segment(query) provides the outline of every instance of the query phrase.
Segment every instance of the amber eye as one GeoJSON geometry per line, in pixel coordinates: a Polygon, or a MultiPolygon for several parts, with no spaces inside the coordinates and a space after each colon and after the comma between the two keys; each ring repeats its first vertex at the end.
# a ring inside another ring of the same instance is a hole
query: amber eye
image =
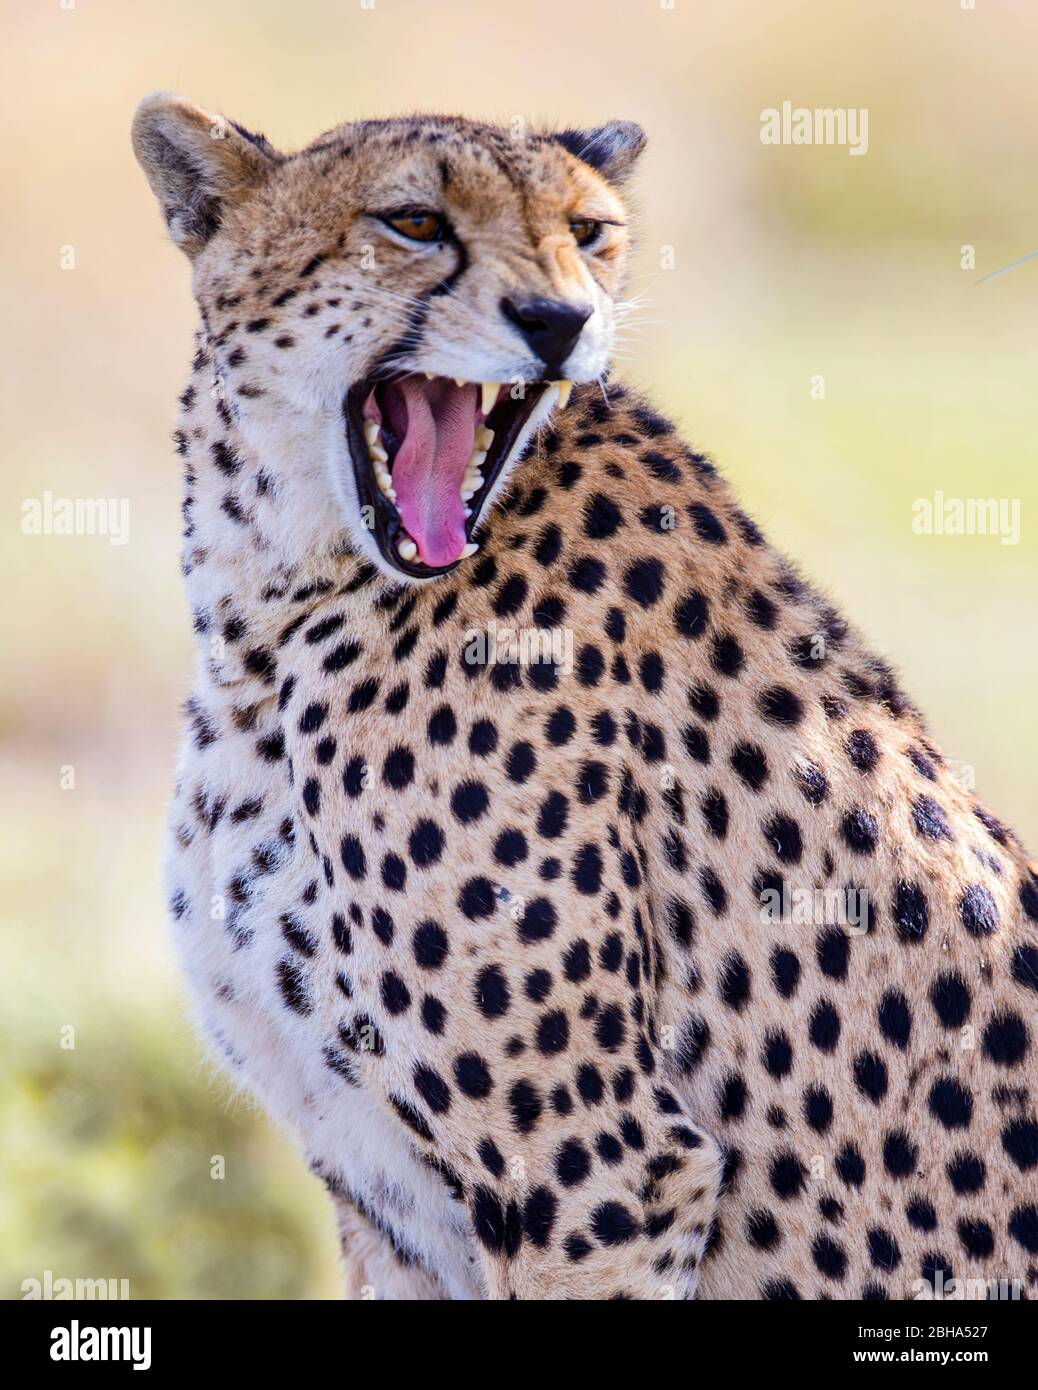
{"type": "Polygon", "coordinates": [[[588,246],[597,240],[601,232],[603,224],[599,221],[584,218],[572,219],[569,224],[571,232],[578,245],[582,247],[588,246]]]}
{"type": "Polygon", "coordinates": [[[388,225],[402,235],[414,241],[427,243],[440,240],[444,230],[444,220],[439,214],[429,211],[417,211],[395,216],[390,216],[385,219],[388,225]]]}

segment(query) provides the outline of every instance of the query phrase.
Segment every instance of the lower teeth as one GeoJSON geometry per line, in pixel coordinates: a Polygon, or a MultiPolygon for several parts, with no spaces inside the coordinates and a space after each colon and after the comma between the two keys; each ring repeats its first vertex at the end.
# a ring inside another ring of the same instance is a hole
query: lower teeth
{"type": "MultiPolygon", "coordinates": [[[[389,457],[382,440],[380,425],[375,421],[369,420],[364,422],[364,433],[370,460],[379,489],[391,502],[395,502],[397,494],[392,484],[392,476],[388,468],[389,457]]],[[[462,501],[467,502],[484,486],[484,476],[480,470],[494,439],[494,431],[482,424],[476,429],[472,453],[467,464],[460,491],[462,501]]],[[[417,543],[407,535],[396,543],[397,554],[406,562],[414,562],[419,556],[417,543]]],[[[479,543],[467,542],[461,550],[457,560],[467,559],[479,551],[479,543]]],[[[471,517],[474,511],[470,506],[463,506],[465,518],[471,517]]],[[[484,415],[487,405],[493,403],[483,399],[484,415]]]]}

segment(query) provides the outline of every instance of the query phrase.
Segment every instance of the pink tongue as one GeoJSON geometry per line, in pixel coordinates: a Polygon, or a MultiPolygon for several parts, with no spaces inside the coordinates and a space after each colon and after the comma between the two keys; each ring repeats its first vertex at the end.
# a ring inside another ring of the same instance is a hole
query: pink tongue
{"type": "Polygon", "coordinates": [[[421,560],[432,568],[447,565],[457,560],[466,542],[464,506],[459,494],[466,467],[473,449],[477,417],[476,385],[459,386],[446,380],[420,383],[409,377],[386,388],[385,407],[388,422],[401,442],[392,464],[392,481],[396,494],[396,505],[406,530],[416,542],[421,560]]]}

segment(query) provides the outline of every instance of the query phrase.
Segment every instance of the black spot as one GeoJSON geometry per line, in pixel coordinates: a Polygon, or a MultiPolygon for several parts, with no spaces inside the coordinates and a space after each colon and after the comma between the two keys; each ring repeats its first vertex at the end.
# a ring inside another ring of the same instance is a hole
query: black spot
{"type": "Polygon", "coordinates": [[[531,1191],[524,1202],[523,1211],[523,1227],[526,1237],[535,1247],[543,1249],[548,1246],[556,1216],[558,1203],[554,1194],[548,1187],[538,1186],[531,1191]]]}
{"type": "Polygon", "coordinates": [[[841,830],[845,843],[856,853],[870,855],[875,851],[878,837],[878,827],[874,818],[867,812],[859,807],[845,814],[841,824],[841,830]]]}
{"type": "Polygon", "coordinates": [[[817,1133],[826,1133],[830,1126],[833,1116],[833,1103],[829,1093],[824,1087],[811,1087],[805,1092],[803,1100],[803,1111],[805,1120],[817,1133]]]}
{"type": "Polygon", "coordinates": [[[416,866],[423,868],[438,862],[443,853],[444,839],[441,829],[431,820],[422,820],[417,823],[409,838],[409,851],[412,859],[416,866]]]}
{"type": "Polygon", "coordinates": [[[383,1004],[389,1014],[395,1016],[404,1012],[411,1006],[411,995],[403,980],[393,972],[388,971],[383,974],[381,981],[381,996],[383,1004]]]}
{"type": "Polygon", "coordinates": [[[612,537],[624,523],[622,512],[612,499],[601,493],[594,493],[587,500],[584,507],[583,529],[589,539],[600,540],[612,537]]]}
{"type": "Polygon", "coordinates": [[[902,1050],[906,1048],[910,1039],[912,1024],[910,1007],[904,993],[897,989],[889,989],[884,994],[877,1008],[877,1020],[883,1036],[893,1045],[902,1050]]]}
{"type": "Polygon", "coordinates": [[[664,567],[658,559],[647,557],[634,562],[626,570],[624,576],[624,588],[629,597],[643,607],[647,608],[656,604],[662,595],[664,587],[664,567]]]}
{"type": "Polygon", "coordinates": [[[866,1168],[864,1160],[857,1146],[851,1143],[846,1143],[837,1156],[834,1164],[837,1174],[847,1186],[860,1187],[865,1179],[866,1168]]]}
{"type": "Polygon", "coordinates": [[[776,686],[762,692],[758,698],[758,705],[764,717],[771,722],[782,726],[791,727],[798,725],[803,715],[802,701],[787,687],[776,686]]]}
{"type": "Polygon", "coordinates": [[[820,969],[824,975],[831,979],[842,980],[846,978],[850,948],[850,940],[846,933],[837,928],[828,928],[820,933],[816,945],[816,955],[820,969]]]}
{"type": "Polygon", "coordinates": [[[727,1006],[738,1011],[744,1008],[750,997],[751,990],[750,971],[744,958],[740,953],[732,951],[722,964],[719,980],[719,989],[720,997],[727,1006]]]}
{"type": "Polygon", "coordinates": [[[485,785],[478,780],[471,780],[460,784],[452,793],[451,808],[454,815],[463,824],[468,824],[480,818],[488,810],[489,798],[485,785]]]}
{"type": "Polygon", "coordinates": [[[893,915],[898,934],[903,941],[914,944],[922,940],[928,928],[929,916],[927,900],[922,890],[917,884],[903,881],[899,881],[896,887],[893,902],[893,915]]]}
{"type": "Polygon", "coordinates": [[[1025,987],[1034,990],[1038,990],[1038,946],[1023,944],[1015,949],[1012,959],[1012,974],[1015,981],[1025,987]]]}
{"type": "Polygon", "coordinates": [[[456,1058],[453,1067],[454,1077],[460,1091],[465,1095],[474,1099],[483,1099],[492,1091],[493,1084],[489,1069],[484,1059],[476,1053],[465,1053],[456,1058]]]}
{"type": "Polygon", "coordinates": [[[747,1238],[755,1248],[763,1250],[773,1250],[781,1243],[780,1229],[769,1211],[757,1208],[749,1213],[746,1220],[746,1228],[747,1238]]]}
{"type": "Polygon", "coordinates": [[[984,1163],[976,1154],[966,1150],[955,1155],[946,1166],[947,1175],[954,1191],[960,1195],[972,1195],[981,1190],[986,1178],[986,1169],[984,1163]]]}
{"type": "Polygon", "coordinates": [[[1019,1206],[1013,1211],[1008,1224],[1009,1234],[1026,1250],[1032,1254],[1038,1254],[1038,1205],[1019,1206]]]}
{"type": "Polygon", "coordinates": [[[846,1271],[847,1263],[846,1253],[840,1245],[827,1235],[815,1236],[812,1246],[812,1256],[816,1266],[822,1274],[831,1279],[838,1281],[842,1279],[846,1271]]]}
{"type": "Polygon", "coordinates": [[[606,1246],[616,1246],[630,1241],[637,1236],[639,1229],[638,1221],[627,1208],[616,1202],[604,1202],[593,1211],[591,1221],[592,1229],[597,1238],[606,1246]]]}
{"type": "Polygon", "coordinates": [[[447,934],[440,925],[433,921],[425,921],[415,929],[412,942],[415,958],[419,966],[428,969],[439,969],[446,958],[449,949],[447,934]]]}
{"type": "Polygon", "coordinates": [[[928,1106],[931,1114],[947,1129],[967,1128],[972,1121],[973,1105],[972,1095],[953,1077],[946,1076],[935,1082],[929,1093],[928,1106]]]}
{"type": "Polygon", "coordinates": [[[458,905],[464,916],[471,920],[481,920],[493,914],[496,906],[496,898],[493,884],[485,877],[479,876],[468,880],[463,884],[458,896],[458,905]]]}
{"type": "Polygon", "coordinates": [[[803,1188],[807,1171],[801,1160],[791,1151],[787,1150],[776,1155],[772,1158],[769,1168],[769,1178],[772,1189],[781,1200],[790,1200],[799,1195],[803,1188]]]}
{"type": "Polygon", "coordinates": [[[812,1043],[822,1051],[831,1053],[835,1048],[839,1038],[841,1027],[838,1013],[829,1001],[821,1000],[816,1006],[811,1015],[809,1026],[809,1036],[812,1043]]]}
{"type": "Polygon", "coordinates": [[[475,1002],[481,1014],[488,1019],[502,1017],[510,1007],[511,998],[507,980],[500,966],[496,965],[488,965],[481,970],[475,982],[475,1002]]]}
{"type": "Polygon", "coordinates": [[[858,1090],[874,1104],[878,1104],[888,1090],[888,1076],[887,1069],[881,1058],[870,1052],[862,1052],[855,1060],[853,1066],[854,1079],[858,1090]]]}
{"type": "Polygon", "coordinates": [[[901,1260],[901,1253],[897,1242],[888,1230],[880,1228],[874,1228],[867,1233],[870,1257],[872,1264],[889,1272],[893,1271],[899,1264],[901,1260]]]}
{"type": "Polygon", "coordinates": [[[556,1153],[554,1163],[556,1175],[564,1187],[573,1187],[583,1182],[590,1172],[591,1164],[590,1154],[579,1139],[571,1139],[564,1142],[556,1153]]]}
{"type": "Polygon", "coordinates": [[[897,1179],[908,1177],[915,1172],[918,1155],[917,1149],[903,1129],[889,1132],[885,1139],[883,1151],[884,1166],[888,1174],[897,1179]]]}
{"type": "MultiPolygon", "coordinates": [[[[683,596],[676,606],[674,612],[674,622],[679,635],[693,640],[702,636],[707,625],[709,608],[706,598],[697,590],[691,590],[683,596]]],[[[713,696],[713,709],[716,716],[716,696],[713,696]]],[[[690,692],[689,697],[691,701],[694,692],[690,692]]],[[[712,714],[703,717],[712,718],[712,714]]]]}
{"type": "Polygon", "coordinates": [[[765,1036],[761,1058],[762,1062],[769,1074],[777,1079],[781,1079],[788,1075],[792,1068],[792,1048],[787,1035],[782,1031],[772,1031],[765,1036]]]}
{"type": "Polygon", "coordinates": [[[1015,1120],[1004,1128],[1001,1135],[1002,1144],[1006,1153],[1021,1171],[1029,1171],[1038,1166],[1038,1125],[1032,1120],[1015,1120]]]}
{"type": "Polygon", "coordinates": [[[531,900],[524,909],[518,925],[518,933],[521,940],[526,943],[530,943],[546,939],[553,934],[557,921],[557,916],[554,906],[548,898],[538,897],[531,900]]]}
{"type": "Polygon", "coordinates": [[[358,838],[352,835],[347,835],[341,838],[340,847],[340,854],[343,865],[350,877],[356,880],[364,879],[366,872],[366,863],[364,851],[358,838]]]}
{"type": "Polygon", "coordinates": [[[730,634],[721,634],[714,639],[711,651],[711,664],[718,673],[730,678],[735,678],[739,673],[744,663],[744,654],[737,640],[730,634]]]}
{"type": "Polygon", "coordinates": [[[794,769],[794,775],[801,792],[809,803],[816,806],[821,804],[827,797],[829,789],[828,781],[820,769],[811,763],[803,763],[794,769]]]}
{"type": "Polygon", "coordinates": [[[912,809],[912,822],[917,833],[924,838],[935,840],[951,838],[951,834],[944,812],[937,802],[927,796],[920,796],[914,801],[912,809]]]}
{"type": "Polygon", "coordinates": [[[960,898],[959,903],[960,916],[965,927],[970,934],[976,936],[985,936],[995,931],[999,923],[999,913],[990,891],[982,885],[974,883],[966,886],[960,898]]]}
{"type": "Polygon", "coordinates": [[[744,783],[754,791],[760,791],[768,780],[768,765],[764,752],[758,745],[743,743],[736,746],[731,755],[731,766],[744,783]]]}
{"type": "Polygon", "coordinates": [[[305,977],[300,966],[290,959],[282,959],[277,966],[277,977],[279,990],[284,1001],[291,1010],[305,1016],[311,1014],[313,1006],[306,986],[305,977]]]}
{"type": "Polygon", "coordinates": [[[853,731],[846,740],[845,747],[851,762],[862,773],[870,772],[879,760],[879,752],[874,739],[868,731],[861,729],[853,731]]]}
{"type": "Polygon", "coordinates": [[[935,1230],[937,1223],[936,1212],[931,1202],[924,1198],[913,1198],[906,1206],[906,1216],[910,1225],[915,1229],[925,1232],[935,1230]]]}
{"type": "Polygon", "coordinates": [[[802,854],[802,843],[800,829],[798,823],[788,816],[776,815],[763,826],[765,837],[769,842],[777,858],[784,863],[799,864],[802,854]]]}
{"type": "Polygon", "coordinates": [[[450,1093],[449,1088],[441,1076],[431,1068],[420,1063],[414,1069],[413,1078],[415,1087],[423,1101],[434,1114],[446,1113],[450,1107],[450,1093]]]}
{"type": "Polygon", "coordinates": [[[482,1245],[493,1253],[500,1253],[504,1248],[506,1233],[506,1220],[505,1211],[499,1199],[490,1189],[484,1186],[478,1186],[475,1192],[472,1207],[473,1225],[478,1239],[482,1245]]]}
{"type": "Polygon", "coordinates": [[[560,1010],[555,1010],[543,1015],[539,1021],[537,1031],[537,1048],[544,1055],[552,1055],[565,1051],[569,1041],[569,1024],[565,1013],[560,1010]]]}
{"type": "Polygon", "coordinates": [[[931,986],[930,1001],[939,1020],[945,1028],[959,1028],[969,1016],[971,1005],[971,997],[969,989],[960,975],[952,971],[936,978],[931,986]]]}
{"type": "Polygon", "coordinates": [[[522,606],[525,600],[528,586],[525,580],[519,575],[511,575],[501,585],[495,597],[493,604],[493,610],[497,616],[505,617],[515,614],[522,606]]]}
{"type": "Polygon", "coordinates": [[[689,504],[688,511],[697,534],[700,538],[708,543],[716,545],[724,544],[727,540],[727,534],[725,528],[711,509],[705,505],[700,503],[689,504]]]}
{"type": "Polygon", "coordinates": [[[773,982],[776,990],[782,998],[788,999],[795,993],[800,980],[801,968],[798,957],[790,950],[776,947],[772,953],[770,962],[773,982]]]}
{"type": "Polygon", "coordinates": [[[387,754],[383,767],[383,783],[395,790],[403,790],[413,781],[415,762],[414,757],[410,750],[404,747],[396,747],[387,754]]]}
{"type": "Polygon", "coordinates": [[[1029,1045],[1028,1029],[1020,1015],[1012,1011],[1003,1011],[992,1016],[984,1030],[982,1038],[984,1054],[997,1065],[1011,1067],[1018,1065],[1027,1053],[1029,1045]]]}
{"type": "Polygon", "coordinates": [[[571,564],[568,574],[570,584],[579,591],[590,594],[597,592],[605,581],[607,572],[604,564],[593,557],[585,555],[577,559],[571,564]]]}

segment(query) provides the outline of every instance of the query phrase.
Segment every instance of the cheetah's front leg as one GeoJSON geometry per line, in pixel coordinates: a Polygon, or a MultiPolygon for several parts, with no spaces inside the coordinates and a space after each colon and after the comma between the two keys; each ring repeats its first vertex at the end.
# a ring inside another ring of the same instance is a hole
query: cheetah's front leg
{"type": "Polygon", "coordinates": [[[341,1247],[341,1260],[345,1298],[349,1300],[435,1301],[446,1296],[435,1278],[418,1263],[412,1254],[396,1245],[388,1232],[380,1228],[372,1214],[363,1210],[346,1195],[333,1190],[331,1194],[336,1211],[341,1247]]]}
{"type": "Polygon", "coordinates": [[[439,927],[419,924],[408,948],[434,970],[425,999],[403,986],[390,968],[380,979],[381,1002],[398,1016],[377,1050],[364,1053],[361,1065],[426,1158],[464,1198],[483,1262],[486,1294],[493,1299],[683,1299],[693,1296],[720,1189],[722,1164],[718,1145],[683,1113],[681,1103],[660,1076],[659,1053],[629,1020],[640,1012],[635,993],[637,952],[620,952],[614,940],[603,942],[593,954],[606,964],[591,972],[587,939],[569,932],[561,943],[529,941],[521,957],[514,949],[505,954],[503,933],[486,932],[477,943],[459,932],[445,957],[439,927]],[[423,1011],[432,1031],[412,1016],[423,1011]],[[628,968],[615,969],[614,953],[628,968]]]}

